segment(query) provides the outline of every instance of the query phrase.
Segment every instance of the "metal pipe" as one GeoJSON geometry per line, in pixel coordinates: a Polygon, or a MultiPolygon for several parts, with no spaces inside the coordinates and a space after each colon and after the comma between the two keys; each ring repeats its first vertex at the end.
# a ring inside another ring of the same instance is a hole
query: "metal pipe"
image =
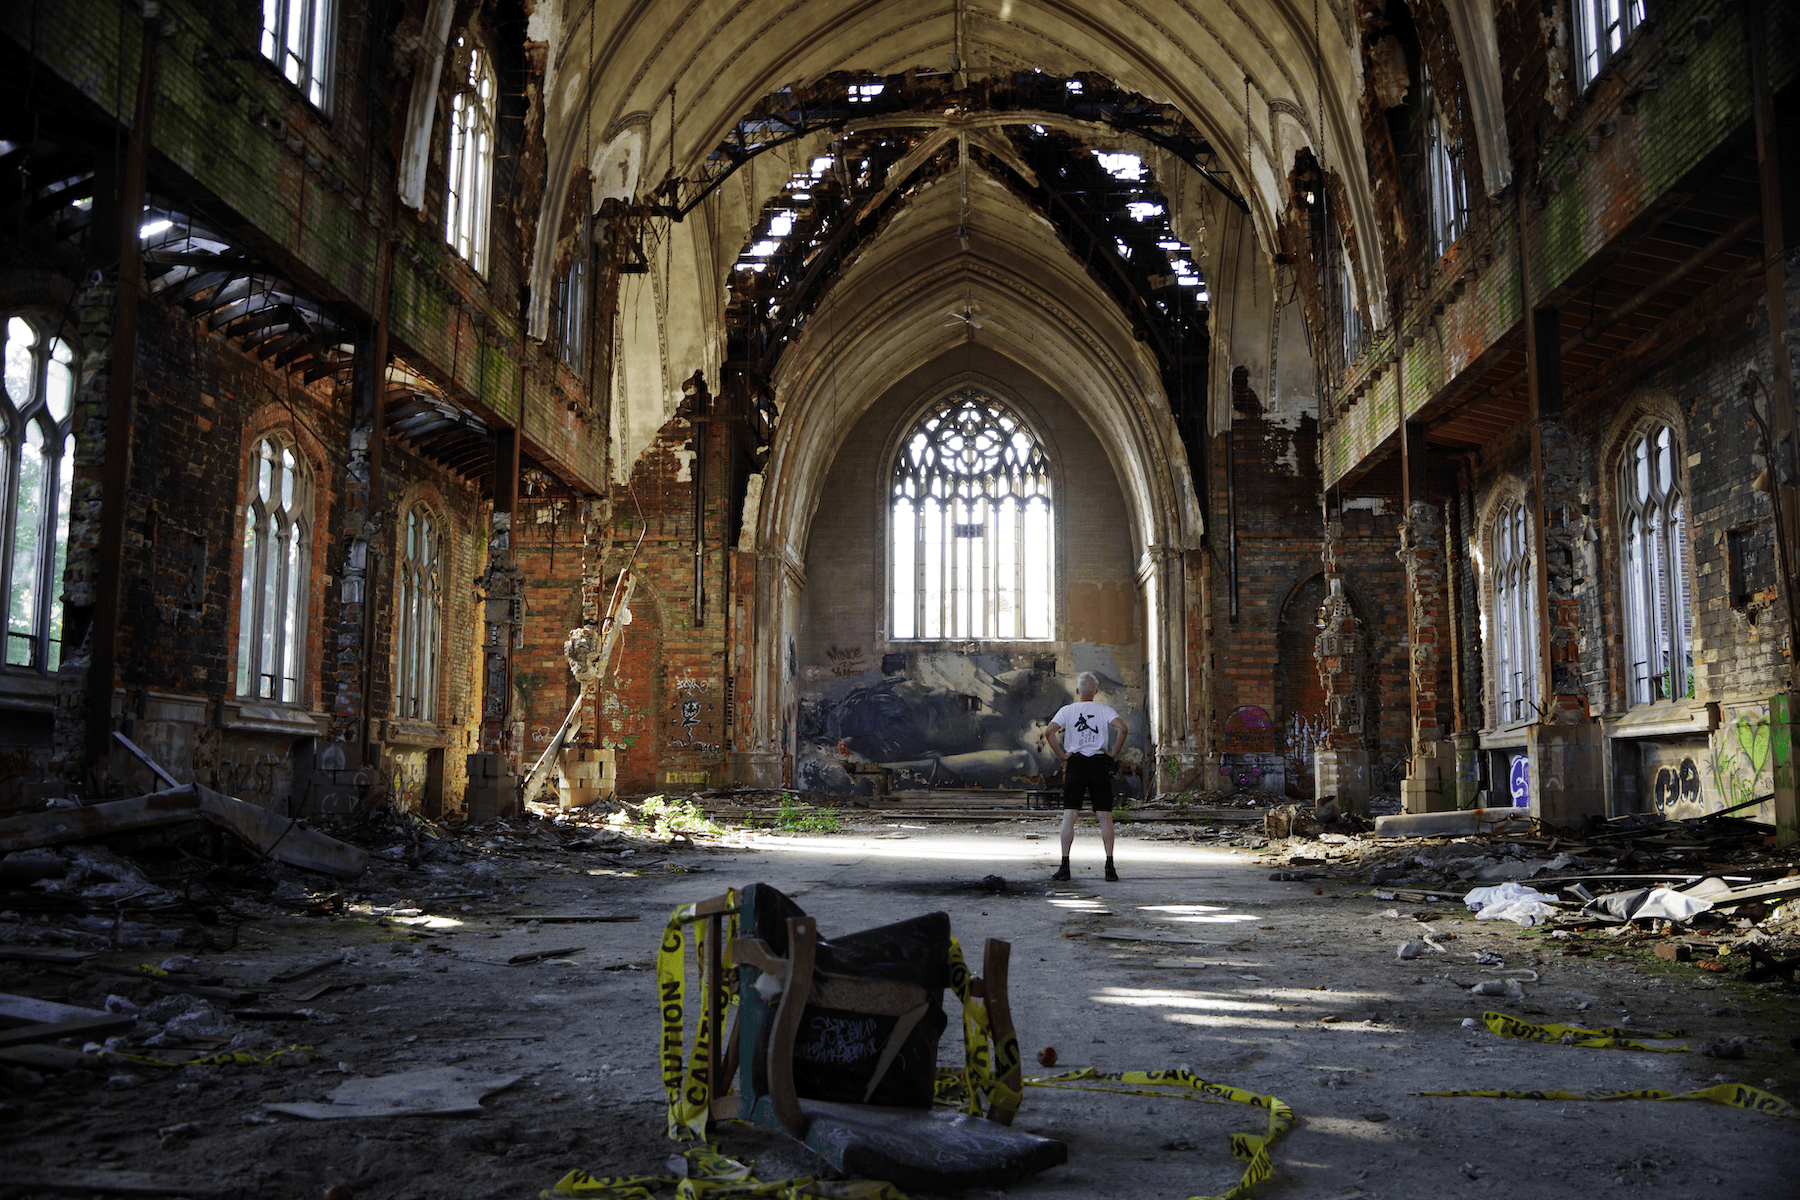
{"type": "Polygon", "coordinates": [[[140,230],[147,186],[147,161],[151,145],[160,4],[155,0],[146,0],[143,9],[138,86],[119,189],[118,262],[102,480],[102,506],[96,565],[95,612],[90,632],[85,763],[90,768],[105,761],[111,748],[111,713],[122,590],[124,528],[129,486],[135,412],[135,363],[143,272],[140,230]]]}
{"type": "Polygon", "coordinates": [[[1234,623],[1239,619],[1240,606],[1238,562],[1238,531],[1236,519],[1234,431],[1229,425],[1224,434],[1227,522],[1227,563],[1229,620],[1234,623]]]}

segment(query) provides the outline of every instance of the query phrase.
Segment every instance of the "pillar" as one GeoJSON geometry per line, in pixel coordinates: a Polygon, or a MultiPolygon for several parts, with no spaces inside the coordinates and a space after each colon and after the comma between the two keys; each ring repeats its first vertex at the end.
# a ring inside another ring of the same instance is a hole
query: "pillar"
{"type": "Polygon", "coordinates": [[[519,445],[517,431],[508,429],[494,434],[493,509],[491,519],[488,562],[475,583],[483,604],[482,699],[478,751],[467,756],[467,819],[474,823],[510,814],[518,805],[518,738],[514,729],[512,697],[512,658],[523,632],[523,576],[514,563],[510,542],[519,473],[519,445]]]}
{"type": "Polygon", "coordinates": [[[1364,631],[1343,587],[1341,559],[1343,536],[1342,518],[1336,511],[1328,511],[1322,558],[1328,593],[1319,613],[1314,655],[1326,702],[1327,733],[1323,745],[1314,752],[1315,797],[1336,796],[1341,809],[1367,815],[1371,790],[1370,763],[1364,733],[1367,662],[1364,631]]]}

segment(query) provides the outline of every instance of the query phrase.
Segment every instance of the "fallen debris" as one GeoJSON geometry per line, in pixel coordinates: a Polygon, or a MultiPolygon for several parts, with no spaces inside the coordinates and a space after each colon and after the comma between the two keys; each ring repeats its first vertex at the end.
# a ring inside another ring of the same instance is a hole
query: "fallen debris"
{"type": "Polygon", "coordinates": [[[228,829],[258,851],[281,862],[351,880],[362,876],[369,857],[364,851],[263,808],[224,795],[196,783],[128,799],[109,801],[74,809],[61,808],[0,819],[0,852],[45,847],[202,818],[228,829]]]}
{"type": "Polygon", "coordinates": [[[379,1077],[350,1080],[336,1088],[325,1103],[285,1103],[264,1105],[265,1110],[316,1120],[429,1115],[477,1115],[483,1112],[481,1100],[518,1082],[520,1075],[485,1075],[454,1067],[441,1067],[379,1077]]]}

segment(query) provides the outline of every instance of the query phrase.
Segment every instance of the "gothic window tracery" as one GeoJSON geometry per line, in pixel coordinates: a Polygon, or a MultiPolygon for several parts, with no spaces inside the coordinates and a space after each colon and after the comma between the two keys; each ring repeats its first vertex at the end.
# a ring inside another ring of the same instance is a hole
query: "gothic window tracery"
{"type": "Polygon", "coordinates": [[[401,533],[396,629],[398,659],[395,684],[395,706],[398,717],[423,721],[434,721],[439,669],[441,632],[441,581],[440,562],[442,539],[439,526],[430,509],[418,504],[407,511],[401,533]]]}
{"type": "Polygon", "coordinates": [[[250,458],[249,492],[243,514],[237,678],[237,694],[296,705],[302,698],[311,537],[312,478],[307,465],[286,433],[270,432],[257,440],[250,458]]]}
{"type": "Polygon", "coordinates": [[[46,327],[34,318],[14,314],[5,322],[4,395],[0,397],[0,536],[5,539],[0,571],[7,607],[5,665],[44,672],[57,670],[63,653],[61,592],[68,539],[74,440],[69,428],[74,396],[73,352],[65,341],[48,335],[46,327]]]}
{"type": "Polygon", "coordinates": [[[1514,500],[1500,510],[1493,527],[1491,542],[1491,567],[1494,643],[1494,682],[1499,724],[1528,719],[1536,714],[1539,701],[1538,643],[1537,634],[1538,611],[1534,573],[1530,512],[1522,502],[1514,500]]]}
{"type": "Polygon", "coordinates": [[[892,468],[890,523],[892,634],[897,639],[937,638],[1050,639],[1053,635],[1052,587],[1055,525],[1048,460],[1036,436],[1006,404],[981,392],[965,388],[927,411],[905,438],[892,468]]]}
{"type": "Polygon", "coordinates": [[[1634,705],[1687,696],[1692,692],[1692,594],[1688,570],[1687,517],[1677,466],[1679,446],[1670,427],[1658,423],[1637,433],[1627,443],[1621,464],[1620,503],[1622,530],[1626,683],[1629,703],[1634,705]]]}

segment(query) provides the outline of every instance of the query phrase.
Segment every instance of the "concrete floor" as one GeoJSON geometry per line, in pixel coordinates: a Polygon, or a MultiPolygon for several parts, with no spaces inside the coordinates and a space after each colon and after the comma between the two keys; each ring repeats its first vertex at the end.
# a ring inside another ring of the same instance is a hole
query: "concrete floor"
{"type": "MultiPolygon", "coordinates": [[[[1012,1006],[1030,1076],[1038,1049],[1055,1047],[1059,1066],[1145,1071],[1182,1065],[1202,1078],[1281,1098],[1299,1117],[1254,1195],[1285,1200],[1401,1199],[1490,1194],[1547,1200],[1636,1187],[1665,1197],[1795,1197],[1800,1123],[1707,1103],[1420,1097],[1422,1090],[1697,1089],[1721,1078],[1800,1097],[1798,996],[1705,978],[1690,968],[1597,948],[1590,957],[1564,957],[1546,937],[1451,910],[1428,927],[1447,952],[1401,962],[1394,948],[1418,933],[1411,906],[1375,900],[1353,882],[1275,882],[1250,851],[1153,839],[1155,831],[1121,830],[1118,884],[1102,883],[1097,831],[1079,831],[1073,882],[1054,886],[1056,815],[969,827],[864,823],[836,836],[756,835],[729,849],[702,844],[641,875],[579,851],[520,851],[484,869],[519,890],[496,903],[385,924],[366,919],[272,916],[247,927],[237,950],[205,957],[206,970],[254,980],[321,953],[345,953],[336,977],[354,986],[311,1002],[316,1020],[279,1031],[320,1051],[311,1064],[146,1073],[134,1083],[53,1082],[0,1130],[14,1163],[199,1174],[267,1196],[315,1197],[335,1183],[363,1198],[532,1197],[576,1166],[600,1175],[659,1173],[674,1146],[663,1138],[654,957],[663,923],[674,906],[756,881],[779,887],[817,918],[827,938],[941,908],[974,963],[987,936],[1012,942],[1012,1006]],[[488,1100],[482,1117],[310,1122],[267,1115],[265,1103],[322,1098],[346,1079],[444,1065],[523,1077],[488,1100]],[[1531,1021],[1687,1030],[1678,1047],[1749,1035],[1747,1058],[1586,1049],[1508,1039],[1462,1023],[1491,1008],[1531,1021]],[[1470,996],[1487,950],[1540,974],[1521,1000],[1470,996]],[[530,925],[511,916],[581,911],[638,915],[636,923],[530,925]],[[1198,940],[1194,945],[1102,939],[1105,929],[1198,940]],[[506,960],[526,951],[576,947],[580,953],[516,966],[506,960]],[[976,885],[989,874],[1006,878],[1008,895],[989,894],[976,885]]],[[[1228,1135],[1266,1131],[1265,1112],[1237,1104],[1029,1088],[1017,1124],[1068,1143],[1069,1163],[1008,1189],[1013,1194],[1066,1198],[1220,1196],[1240,1179],[1228,1135]]],[[[820,1162],[774,1133],[724,1126],[723,1148],[756,1159],[758,1179],[818,1171],[820,1162]]],[[[961,1063],[961,1039],[954,1018],[940,1048],[944,1066],[961,1063]]],[[[443,880],[390,895],[442,893],[443,880]]]]}

